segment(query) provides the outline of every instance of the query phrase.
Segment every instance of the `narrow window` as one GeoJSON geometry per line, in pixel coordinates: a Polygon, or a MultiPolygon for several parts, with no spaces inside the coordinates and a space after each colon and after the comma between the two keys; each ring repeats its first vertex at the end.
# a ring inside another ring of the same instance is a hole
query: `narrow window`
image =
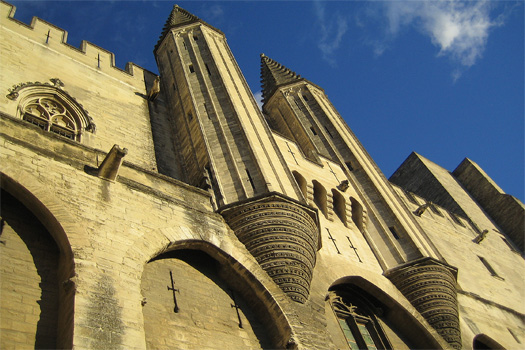
{"type": "Polygon", "coordinates": [[[209,76],[211,76],[211,72],[207,63],[205,63],[205,67],[209,76]]]}
{"type": "Polygon", "coordinates": [[[513,336],[517,343],[521,344],[521,341],[520,340],[514,332],[509,328],[507,328],[511,335],[513,336]]]}
{"type": "Polygon", "coordinates": [[[326,218],[328,214],[327,203],[327,192],[325,188],[318,181],[314,180],[313,182],[314,192],[314,202],[318,208],[324,215],[326,218]]]}
{"type": "Polygon", "coordinates": [[[208,119],[211,119],[211,117],[209,113],[207,104],[205,103],[203,104],[205,112],[208,117],[208,119]]]}
{"type": "Polygon", "coordinates": [[[324,126],[324,127],[326,131],[332,139],[334,138],[332,134],[326,126],[324,126]]]}
{"type": "Polygon", "coordinates": [[[255,191],[255,187],[254,182],[248,169],[245,169],[248,177],[248,179],[252,187],[253,191],[255,191]]]}
{"type": "Polygon", "coordinates": [[[190,73],[194,73],[195,72],[194,68],[192,64],[191,65],[190,63],[189,68],[190,73]]]}
{"type": "Polygon", "coordinates": [[[433,212],[438,215],[443,217],[443,215],[439,209],[433,204],[430,204],[430,207],[432,211],[433,212]]]}
{"type": "Polygon", "coordinates": [[[414,204],[419,205],[419,204],[413,193],[406,191],[405,190],[405,194],[411,203],[412,202],[414,204]]]}
{"type": "Polygon", "coordinates": [[[400,238],[398,234],[393,226],[392,226],[390,227],[389,228],[389,229],[391,233],[396,240],[399,240],[400,238]]]}
{"type": "Polygon", "coordinates": [[[193,116],[191,112],[188,112],[187,116],[189,121],[191,121],[193,118],[193,116]]]}
{"type": "Polygon", "coordinates": [[[187,47],[185,41],[183,41],[183,46],[186,51],[187,49],[187,47]]]}
{"type": "Polygon", "coordinates": [[[449,212],[451,213],[449,213],[454,222],[459,225],[463,227],[465,227],[465,225],[463,223],[455,213],[449,212]]]}
{"type": "Polygon", "coordinates": [[[346,166],[348,167],[349,171],[353,171],[354,169],[351,163],[352,162],[347,161],[346,163],[345,161],[346,166]]]}
{"type": "Polygon", "coordinates": [[[305,178],[299,173],[296,171],[292,171],[292,173],[303,195],[306,200],[307,198],[307,182],[305,178]]]}
{"type": "Polygon", "coordinates": [[[363,231],[365,227],[364,223],[365,224],[363,216],[363,207],[355,198],[351,197],[350,198],[352,210],[352,220],[360,231],[363,232],[363,231]]]}
{"type": "Polygon", "coordinates": [[[333,201],[333,205],[334,211],[338,217],[345,226],[347,226],[346,207],[346,202],[344,198],[337,190],[333,189],[332,188],[333,201]]]}
{"type": "Polygon", "coordinates": [[[512,252],[517,253],[519,252],[512,246],[510,242],[508,242],[506,238],[502,237],[501,237],[502,239],[512,252]]]}
{"type": "Polygon", "coordinates": [[[485,258],[478,256],[478,257],[485,267],[491,274],[492,276],[503,280],[503,278],[498,275],[494,269],[485,258]]]}
{"type": "Polygon", "coordinates": [[[303,95],[303,99],[306,101],[308,101],[308,99],[306,95],[303,95]]]}
{"type": "Polygon", "coordinates": [[[314,136],[317,136],[317,134],[314,128],[313,127],[312,125],[310,128],[310,129],[314,136]]]}
{"type": "Polygon", "coordinates": [[[198,36],[194,35],[194,37],[193,35],[194,41],[198,41],[198,36]]]}

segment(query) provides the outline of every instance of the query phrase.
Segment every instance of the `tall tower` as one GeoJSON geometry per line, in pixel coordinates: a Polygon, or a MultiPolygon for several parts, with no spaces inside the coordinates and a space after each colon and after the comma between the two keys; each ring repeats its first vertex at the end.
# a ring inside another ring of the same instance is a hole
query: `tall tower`
{"type": "Polygon", "coordinates": [[[212,188],[218,210],[248,249],[268,273],[294,301],[304,302],[307,297],[319,239],[316,212],[305,205],[302,195],[273,140],[271,133],[243,76],[226,42],[224,34],[176,5],[170,15],[154,52],[158,63],[164,95],[167,100],[176,133],[174,136],[187,183],[198,186],[205,177],[212,188]]]}
{"type": "Polygon", "coordinates": [[[273,129],[287,138],[294,141],[307,159],[319,166],[324,167],[327,158],[340,166],[346,176],[338,187],[351,186],[366,209],[368,218],[366,223],[356,224],[368,243],[386,275],[444,338],[454,347],[461,347],[461,342],[456,294],[456,284],[457,270],[446,263],[440,253],[399,197],[372,159],[331,103],[322,89],[265,55],[261,55],[261,72],[264,102],[263,109],[273,129]]]}

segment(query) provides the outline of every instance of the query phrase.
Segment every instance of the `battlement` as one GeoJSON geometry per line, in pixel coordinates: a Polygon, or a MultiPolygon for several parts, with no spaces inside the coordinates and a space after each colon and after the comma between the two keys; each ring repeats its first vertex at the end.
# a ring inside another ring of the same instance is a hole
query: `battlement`
{"type": "Polygon", "coordinates": [[[0,26],[6,30],[16,34],[22,35],[35,43],[48,47],[49,49],[68,56],[86,65],[102,71],[117,78],[126,80],[130,77],[134,78],[143,79],[144,73],[149,71],[131,62],[127,63],[123,70],[115,65],[115,54],[90,42],[82,40],[78,48],[67,43],[68,32],[38,17],[33,17],[29,25],[15,18],[16,7],[4,1],[0,1],[0,26]]]}

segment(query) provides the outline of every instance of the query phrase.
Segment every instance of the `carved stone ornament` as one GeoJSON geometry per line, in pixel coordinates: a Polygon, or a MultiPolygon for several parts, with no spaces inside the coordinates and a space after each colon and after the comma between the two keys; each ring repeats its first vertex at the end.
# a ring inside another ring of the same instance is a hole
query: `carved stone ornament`
{"type": "Polygon", "coordinates": [[[356,313],[357,307],[352,305],[352,304],[349,305],[345,303],[341,296],[337,295],[335,292],[331,291],[328,296],[329,301],[333,308],[336,312],[345,315],[355,315],[356,313]]]}
{"type": "Polygon", "coordinates": [[[220,212],[239,239],[247,248],[266,272],[292,300],[303,303],[308,299],[310,284],[316,260],[316,253],[319,247],[319,232],[316,213],[307,207],[283,196],[275,193],[270,193],[261,198],[257,198],[227,207],[220,212]]]}
{"type": "Polygon", "coordinates": [[[423,258],[394,269],[385,274],[410,302],[439,334],[455,349],[461,349],[461,334],[459,321],[456,284],[457,270],[454,268],[431,258],[423,258]]]}

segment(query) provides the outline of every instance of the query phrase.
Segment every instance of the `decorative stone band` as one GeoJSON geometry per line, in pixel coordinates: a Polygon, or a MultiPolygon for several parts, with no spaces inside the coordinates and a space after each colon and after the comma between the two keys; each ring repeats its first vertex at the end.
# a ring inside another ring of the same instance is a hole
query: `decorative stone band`
{"type": "Polygon", "coordinates": [[[230,205],[220,210],[220,212],[237,236],[268,274],[292,300],[303,303],[307,300],[313,271],[316,260],[316,253],[319,248],[319,229],[317,225],[317,213],[312,209],[278,193],[270,193],[263,196],[230,205]]]}
{"type": "Polygon", "coordinates": [[[422,258],[391,270],[385,274],[402,293],[430,324],[454,349],[461,349],[461,337],[458,312],[456,284],[457,270],[454,268],[431,258],[422,258]]]}

